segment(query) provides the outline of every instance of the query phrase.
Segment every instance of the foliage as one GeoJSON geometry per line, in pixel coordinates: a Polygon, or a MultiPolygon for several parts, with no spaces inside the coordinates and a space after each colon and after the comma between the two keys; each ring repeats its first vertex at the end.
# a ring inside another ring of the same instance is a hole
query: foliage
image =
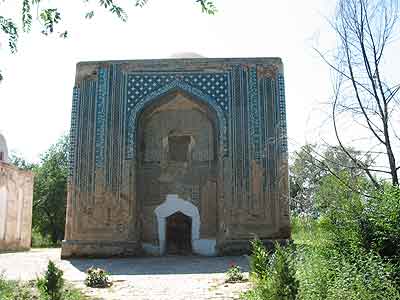
{"type": "Polygon", "coordinates": [[[0,16],[0,29],[4,34],[8,36],[8,42],[11,53],[16,53],[17,51],[17,41],[19,36],[18,33],[18,29],[16,24],[12,19],[3,17],[4,16],[0,16]]]}
{"type": "MultiPolygon", "coordinates": [[[[0,299],[3,300],[50,300],[49,296],[43,292],[39,294],[39,290],[36,288],[37,282],[22,282],[6,280],[0,273],[0,299]]],[[[62,300],[84,300],[89,298],[82,294],[78,289],[68,286],[62,290],[62,300]]],[[[41,279],[38,280],[41,281],[41,279]]]]}
{"type": "Polygon", "coordinates": [[[4,275],[3,273],[0,273],[0,299],[4,299],[7,300],[11,299],[11,296],[13,291],[16,287],[16,283],[5,280],[4,275]]]}
{"type": "MultiPolygon", "coordinates": [[[[252,269],[255,265],[257,268],[250,271],[257,276],[254,277],[257,285],[257,288],[247,293],[245,297],[252,299],[293,300],[297,299],[297,297],[299,286],[299,282],[295,275],[296,269],[292,248],[282,248],[277,242],[275,245],[275,250],[272,254],[268,256],[268,261],[261,272],[260,270],[261,264],[252,264],[252,269]]],[[[253,241],[253,252],[252,256],[259,253],[267,253],[267,252],[260,242],[253,241]]],[[[263,258],[259,261],[264,263],[263,258]]]]}
{"type": "Polygon", "coordinates": [[[214,15],[217,11],[217,9],[213,1],[209,0],[196,0],[196,2],[200,4],[202,9],[202,12],[212,15],[214,15]]]}
{"type": "MultiPolygon", "coordinates": [[[[292,214],[297,215],[318,216],[323,207],[321,207],[322,201],[316,204],[316,194],[320,186],[321,180],[328,176],[332,176],[338,178],[345,185],[356,191],[359,189],[356,182],[351,179],[356,178],[364,177],[364,172],[358,168],[355,164],[340,147],[330,146],[323,147],[312,144],[306,144],[294,153],[294,158],[290,166],[290,187],[291,209],[292,214]],[[346,178],[340,176],[341,172],[346,172],[350,175],[346,178]]],[[[367,166],[374,162],[369,155],[364,155],[360,152],[352,148],[346,148],[345,150],[358,160],[367,166]]]]}
{"type": "MultiPolygon", "coordinates": [[[[57,33],[60,38],[65,38],[69,35],[67,30],[56,31],[56,27],[63,19],[62,11],[61,7],[43,7],[45,1],[39,0],[22,0],[22,6],[21,16],[22,22],[22,31],[25,33],[29,33],[32,28],[32,20],[37,20],[40,27],[40,32],[46,36],[57,33]],[[34,16],[34,12],[36,12],[37,16],[34,16]]],[[[0,33],[2,33],[8,37],[8,42],[11,53],[16,53],[20,29],[15,19],[0,15],[0,33]]],[[[97,5],[101,8],[107,10],[125,23],[128,19],[128,15],[125,9],[120,5],[118,0],[98,0],[97,5]]],[[[194,0],[201,8],[202,12],[213,16],[217,11],[215,4],[212,0],[194,0]]],[[[88,11],[84,11],[83,15],[85,19],[92,19],[95,15],[95,10],[90,10],[88,11]]],[[[135,7],[143,7],[149,0],[134,0],[133,2],[135,7]]],[[[87,4],[97,1],[89,0],[83,0],[87,4]]],[[[0,83],[3,78],[0,69],[0,83]]],[[[2,1],[0,0],[0,5],[2,1]]]]}
{"type": "Polygon", "coordinates": [[[327,294],[327,299],[347,299],[363,299],[367,300],[390,299],[400,299],[400,295],[396,289],[394,284],[391,279],[391,274],[390,267],[382,261],[380,257],[373,254],[355,254],[350,260],[346,257],[330,261],[331,265],[335,268],[333,279],[329,284],[327,294]]]}
{"type": "MultiPolygon", "coordinates": [[[[350,190],[340,182],[337,178],[327,177],[322,182],[317,198],[323,199],[326,205],[323,217],[324,217],[326,232],[330,235],[336,249],[340,250],[344,253],[348,253],[348,250],[357,251],[360,249],[364,251],[372,251],[380,255],[382,258],[389,259],[397,265],[400,261],[400,188],[389,185],[384,185],[384,190],[380,192],[375,191],[372,198],[367,198],[350,190]]],[[[364,185],[364,189],[368,188],[364,181],[359,179],[359,186],[364,185]]]]}
{"type": "Polygon", "coordinates": [[[49,300],[62,300],[64,282],[63,275],[63,271],[57,268],[53,262],[49,261],[47,270],[43,278],[39,278],[37,282],[37,286],[40,292],[49,300]]]}
{"type": "Polygon", "coordinates": [[[34,182],[33,207],[33,227],[45,237],[49,236],[51,240],[54,244],[63,239],[64,233],[66,206],[67,186],[69,159],[69,136],[62,136],[56,144],[52,145],[46,153],[41,158],[41,162],[34,170],[35,179],[34,182]]]}
{"type": "Polygon", "coordinates": [[[399,185],[398,173],[400,168],[396,159],[396,151],[399,145],[398,127],[397,116],[400,112],[399,92],[400,88],[398,78],[389,75],[385,64],[387,51],[399,34],[400,25],[399,0],[337,0],[336,18],[329,22],[337,37],[337,49],[330,54],[325,52],[317,51],[332,71],[334,92],[331,103],[330,115],[337,143],[349,159],[353,161],[358,170],[362,170],[376,189],[382,189],[381,183],[376,179],[377,174],[381,176],[389,177],[393,185],[399,185]],[[345,149],[350,145],[354,146],[357,142],[365,155],[374,155],[379,165],[366,165],[345,149]]]}
{"type": "Polygon", "coordinates": [[[251,242],[251,253],[250,264],[251,276],[252,276],[258,279],[263,279],[267,277],[268,271],[267,269],[269,261],[269,253],[264,246],[261,240],[257,239],[253,239],[251,242]]]}
{"type": "Polygon", "coordinates": [[[11,164],[23,170],[33,170],[36,166],[36,164],[28,162],[28,161],[23,158],[20,154],[14,152],[10,154],[9,160],[10,164],[11,164]]]}
{"type": "Polygon", "coordinates": [[[32,239],[31,244],[32,248],[45,248],[60,247],[60,243],[58,240],[55,244],[52,240],[49,235],[45,235],[45,236],[40,232],[39,232],[37,228],[32,228],[32,239]]]}
{"type": "Polygon", "coordinates": [[[365,213],[366,215],[365,220],[366,224],[364,227],[366,237],[367,235],[368,248],[375,251],[385,258],[391,259],[395,264],[400,265],[400,188],[389,185],[385,185],[383,193],[376,194],[375,197],[368,201],[365,213]]]}
{"type": "MultiPolygon", "coordinates": [[[[268,262],[260,273],[264,276],[251,276],[256,287],[243,295],[243,299],[252,300],[270,299],[329,300],[351,300],[400,299],[400,286],[394,277],[398,272],[393,264],[373,251],[367,251],[362,248],[348,248],[346,252],[335,247],[333,241],[337,237],[326,231],[325,220],[313,221],[309,219],[296,218],[296,232],[293,236],[296,250],[278,248],[276,254],[268,256],[268,262]],[[314,239],[324,238],[324,240],[311,243],[308,238],[314,232],[318,232],[314,239]],[[296,237],[308,237],[300,240],[296,237]]],[[[253,260],[256,251],[251,254],[253,260]]]]}
{"type": "Polygon", "coordinates": [[[389,184],[382,184],[384,190],[376,191],[365,176],[355,176],[344,170],[334,175],[325,175],[317,187],[315,195],[319,217],[295,216],[292,220],[292,234],[295,244],[295,252],[288,249],[278,249],[273,256],[265,250],[260,241],[253,241],[251,262],[252,278],[255,284],[255,288],[243,295],[245,299],[294,299],[307,300],[311,299],[346,300],[400,299],[400,270],[399,266],[400,236],[400,188],[389,184]],[[353,191],[353,187],[357,187],[360,192],[353,191]],[[352,188],[348,186],[347,182],[352,182],[352,188]],[[364,194],[372,195],[367,198],[364,194]]]}
{"type": "Polygon", "coordinates": [[[91,267],[86,271],[87,275],[86,279],[85,280],[85,285],[89,287],[96,288],[103,288],[110,287],[112,284],[111,280],[109,277],[109,275],[104,269],[91,267]]]}
{"type": "Polygon", "coordinates": [[[232,263],[229,267],[228,272],[227,270],[226,275],[227,279],[224,281],[230,283],[240,282],[244,280],[244,276],[240,267],[241,266],[236,265],[232,263]]]}
{"type": "Polygon", "coordinates": [[[41,157],[40,163],[34,164],[27,161],[20,155],[16,153],[12,153],[10,157],[10,163],[21,169],[33,171],[34,175],[32,231],[32,247],[51,247],[58,246],[64,235],[65,217],[67,190],[67,182],[69,166],[69,136],[63,136],[44,153],[41,157]]]}
{"type": "Polygon", "coordinates": [[[391,266],[386,263],[378,256],[371,253],[350,253],[345,256],[331,248],[302,248],[297,257],[298,265],[296,274],[300,282],[299,299],[309,300],[326,299],[334,300],[339,299],[399,299],[399,294],[396,290],[396,286],[392,279],[392,273],[391,266]]]}
{"type": "Polygon", "coordinates": [[[310,215],[314,214],[314,202],[313,204],[315,190],[321,177],[323,176],[322,171],[323,170],[320,166],[314,154],[316,150],[316,145],[308,144],[301,147],[294,155],[295,159],[290,166],[290,195],[291,203],[290,201],[291,211],[296,215],[301,214],[310,215]]]}
{"type": "Polygon", "coordinates": [[[293,240],[295,240],[297,245],[301,245],[303,247],[316,247],[329,246],[330,242],[326,233],[324,229],[325,224],[323,218],[317,219],[312,217],[302,216],[304,217],[294,216],[291,219],[291,233],[293,240]]]}
{"type": "Polygon", "coordinates": [[[38,295],[36,290],[27,283],[22,282],[12,281],[5,280],[3,276],[1,274],[0,277],[0,299],[3,300],[29,300],[38,299],[38,295]]]}

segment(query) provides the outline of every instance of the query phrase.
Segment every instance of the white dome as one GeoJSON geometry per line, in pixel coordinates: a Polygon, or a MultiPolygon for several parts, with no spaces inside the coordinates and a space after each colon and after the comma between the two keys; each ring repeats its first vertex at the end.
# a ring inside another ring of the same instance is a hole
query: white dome
{"type": "Polygon", "coordinates": [[[0,161],[7,162],[8,162],[8,150],[6,140],[4,136],[0,133],[0,161]]]}
{"type": "Polygon", "coordinates": [[[197,53],[193,52],[177,52],[179,53],[174,53],[169,57],[172,58],[205,58],[205,57],[197,53]]]}

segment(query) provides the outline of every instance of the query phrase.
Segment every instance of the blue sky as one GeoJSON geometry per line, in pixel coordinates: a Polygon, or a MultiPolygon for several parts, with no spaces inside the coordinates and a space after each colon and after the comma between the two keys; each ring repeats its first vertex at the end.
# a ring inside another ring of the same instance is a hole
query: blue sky
{"type": "MultiPolygon", "coordinates": [[[[128,1],[120,1],[128,8],[129,20],[125,24],[100,9],[92,20],[84,20],[85,6],[78,1],[64,1],[65,24],[61,24],[60,29],[68,29],[69,37],[65,40],[54,37],[44,37],[34,28],[32,34],[20,36],[19,53],[11,56],[4,43],[0,53],[0,66],[6,79],[0,86],[0,131],[6,136],[10,149],[18,152],[30,160],[36,161],[43,151],[69,128],[72,92],[76,63],[80,61],[152,58],[165,58],[176,52],[195,52],[207,57],[282,57],[285,66],[289,143],[293,149],[306,141],[314,141],[322,131],[320,126],[324,119],[321,103],[326,103],[331,95],[330,75],[329,70],[312,48],[317,47],[323,51],[332,49],[336,41],[325,18],[333,15],[334,1],[322,0],[295,1],[291,0],[270,1],[262,0],[215,0],[219,11],[214,17],[203,14],[193,0],[151,0],[145,8],[133,8],[128,1]]],[[[1,15],[16,15],[19,10],[7,0],[0,7],[1,15]]],[[[57,6],[60,1],[47,1],[57,6]]]]}

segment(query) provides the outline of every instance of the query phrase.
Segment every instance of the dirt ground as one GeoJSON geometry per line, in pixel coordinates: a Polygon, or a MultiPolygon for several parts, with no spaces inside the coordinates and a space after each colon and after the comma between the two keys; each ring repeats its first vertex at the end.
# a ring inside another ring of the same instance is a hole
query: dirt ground
{"type": "Polygon", "coordinates": [[[240,293],[249,288],[249,282],[229,284],[225,284],[225,273],[231,263],[238,264],[248,277],[248,258],[244,256],[236,257],[215,257],[181,256],[150,257],[134,258],[92,259],[80,259],[60,260],[60,249],[36,249],[28,252],[6,253],[0,254],[0,273],[3,272],[5,277],[9,279],[31,280],[41,275],[46,268],[49,260],[53,260],[64,272],[64,276],[66,280],[83,289],[84,293],[98,299],[111,300],[139,300],[156,299],[165,300],[196,299],[200,300],[207,299],[239,299],[240,293]],[[113,281],[113,287],[106,289],[92,289],[84,286],[85,270],[92,266],[104,268],[110,273],[113,281]]]}

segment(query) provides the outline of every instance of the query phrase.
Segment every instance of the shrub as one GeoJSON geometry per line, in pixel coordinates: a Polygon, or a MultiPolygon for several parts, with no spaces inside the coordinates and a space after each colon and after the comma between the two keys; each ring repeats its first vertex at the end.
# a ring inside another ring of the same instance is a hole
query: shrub
{"type": "MultiPolygon", "coordinates": [[[[317,198],[325,197],[325,203],[330,203],[326,205],[322,218],[326,233],[335,249],[341,252],[342,256],[362,252],[373,252],[378,254],[393,265],[394,269],[393,275],[396,279],[400,287],[400,188],[387,184],[383,184],[383,189],[372,191],[369,198],[349,190],[345,185],[336,178],[328,176],[322,180],[321,186],[317,194],[317,198]],[[332,200],[327,202],[326,199],[332,200]]],[[[365,187],[363,191],[368,191],[365,187]]]]}
{"type": "Polygon", "coordinates": [[[50,300],[60,300],[62,297],[63,285],[64,287],[63,271],[57,268],[53,262],[49,261],[47,270],[43,278],[39,278],[37,282],[37,286],[42,295],[50,300]]]}
{"type": "Polygon", "coordinates": [[[391,278],[391,266],[385,263],[382,258],[372,253],[359,254],[356,254],[349,260],[348,256],[330,263],[335,266],[335,275],[330,283],[327,295],[327,299],[332,300],[357,300],[361,299],[366,300],[384,300],[388,299],[395,300],[400,300],[400,295],[396,288],[395,284],[391,278]]]}
{"type": "Polygon", "coordinates": [[[255,239],[251,241],[251,251],[250,264],[251,276],[253,276],[258,279],[262,279],[266,277],[268,273],[269,253],[265,248],[261,240],[257,239],[255,239]]]}
{"type": "Polygon", "coordinates": [[[232,263],[226,273],[226,278],[227,276],[226,282],[233,283],[237,282],[244,281],[244,277],[242,272],[240,266],[236,265],[232,263]]]}
{"type": "Polygon", "coordinates": [[[334,275],[329,260],[327,259],[324,251],[318,251],[315,249],[303,248],[302,250],[297,252],[297,270],[296,274],[300,281],[299,292],[299,299],[303,300],[313,300],[326,299],[328,291],[329,282],[334,275]]]}
{"type": "Polygon", "coordinates": [[[400,188],[389,185],[386,185],[383,192],[377,194],[367,202],[366,207],[363,228],[366,244],[366,248],[378,252],[382,257],[390,259],[395,263],[400,263],[400,188]]]}
{"type": "Polygon", "coordinates": [[[87,272],[87,276],[85,280],[85,285],[89,287],[96,288],[104,288],[108,287],[112,285],[112,283],[107,272],[104,269],[91,267],[85,272],[87,272]]]}
{"type": "Polygon", "coordinates": [[[276,299],[288,299],[292,300],[296,299],[299,287],[299,283],[295,275],[296,271],[295,267],[295,263],[292,256],[291,249],[289,248],[283,249],[280,245],[276,243],[275,246],[275,251],[271,259],[271,276],[274,283],[275,288],[274,293],[276,295],[276,299]]]}
{"type": "Polygon", "coordinates": [[[299,282],[296,277],[296,268],[292,250],[288,247],[283,249],[277,242],[275,245],[275,252],[269,256],[267,251],[260,241],[252,241],[252,247],[253,251],[252,258],[251,270],[255,280],[257,286],[254,290],[247,293],[246,296],[251,299],[262,299],[285,300],[296,300],[299,288],[299,282]],[[254,258],[253,255],[257,255],[254,258]]]}
{"type": "Polygon", "coordinates": [[[14,290],[10,299],[15,300],[31,300],[38,299],[38,296],[32,288],[25,284],[21,283],[19,283],[14,290]]]}
{"type": "Polygon", "coordinates": [[[48,248],[57,247],[60,245],[58,244],[54,244],[51,240],[49,236],[43,236],[36,228],[32,228],[32,243],[31,241],[32,248],[48,248]]]}
{"type": "Polygon", "coordinates": [[[296,242],[297,247],[302,246],[300,247],[318,246],[316,247],[326,246],[327,243],[329,243],[328,237],[324,228],[324,219],[322,218],[317,219],[312,217],[302,216],[296,216],[291,218],[291,222],[292,232],[291,230],[292,237],[296,242]]]}
{"type": "Polygon", "coordinates": [[[4,274],[2,273],[0,273],[0,299],[7,299],[7,300],[11,298],[12,291],[16,288],[16,284],[13,283],[6,280],[5,281],[4,274]]]}

